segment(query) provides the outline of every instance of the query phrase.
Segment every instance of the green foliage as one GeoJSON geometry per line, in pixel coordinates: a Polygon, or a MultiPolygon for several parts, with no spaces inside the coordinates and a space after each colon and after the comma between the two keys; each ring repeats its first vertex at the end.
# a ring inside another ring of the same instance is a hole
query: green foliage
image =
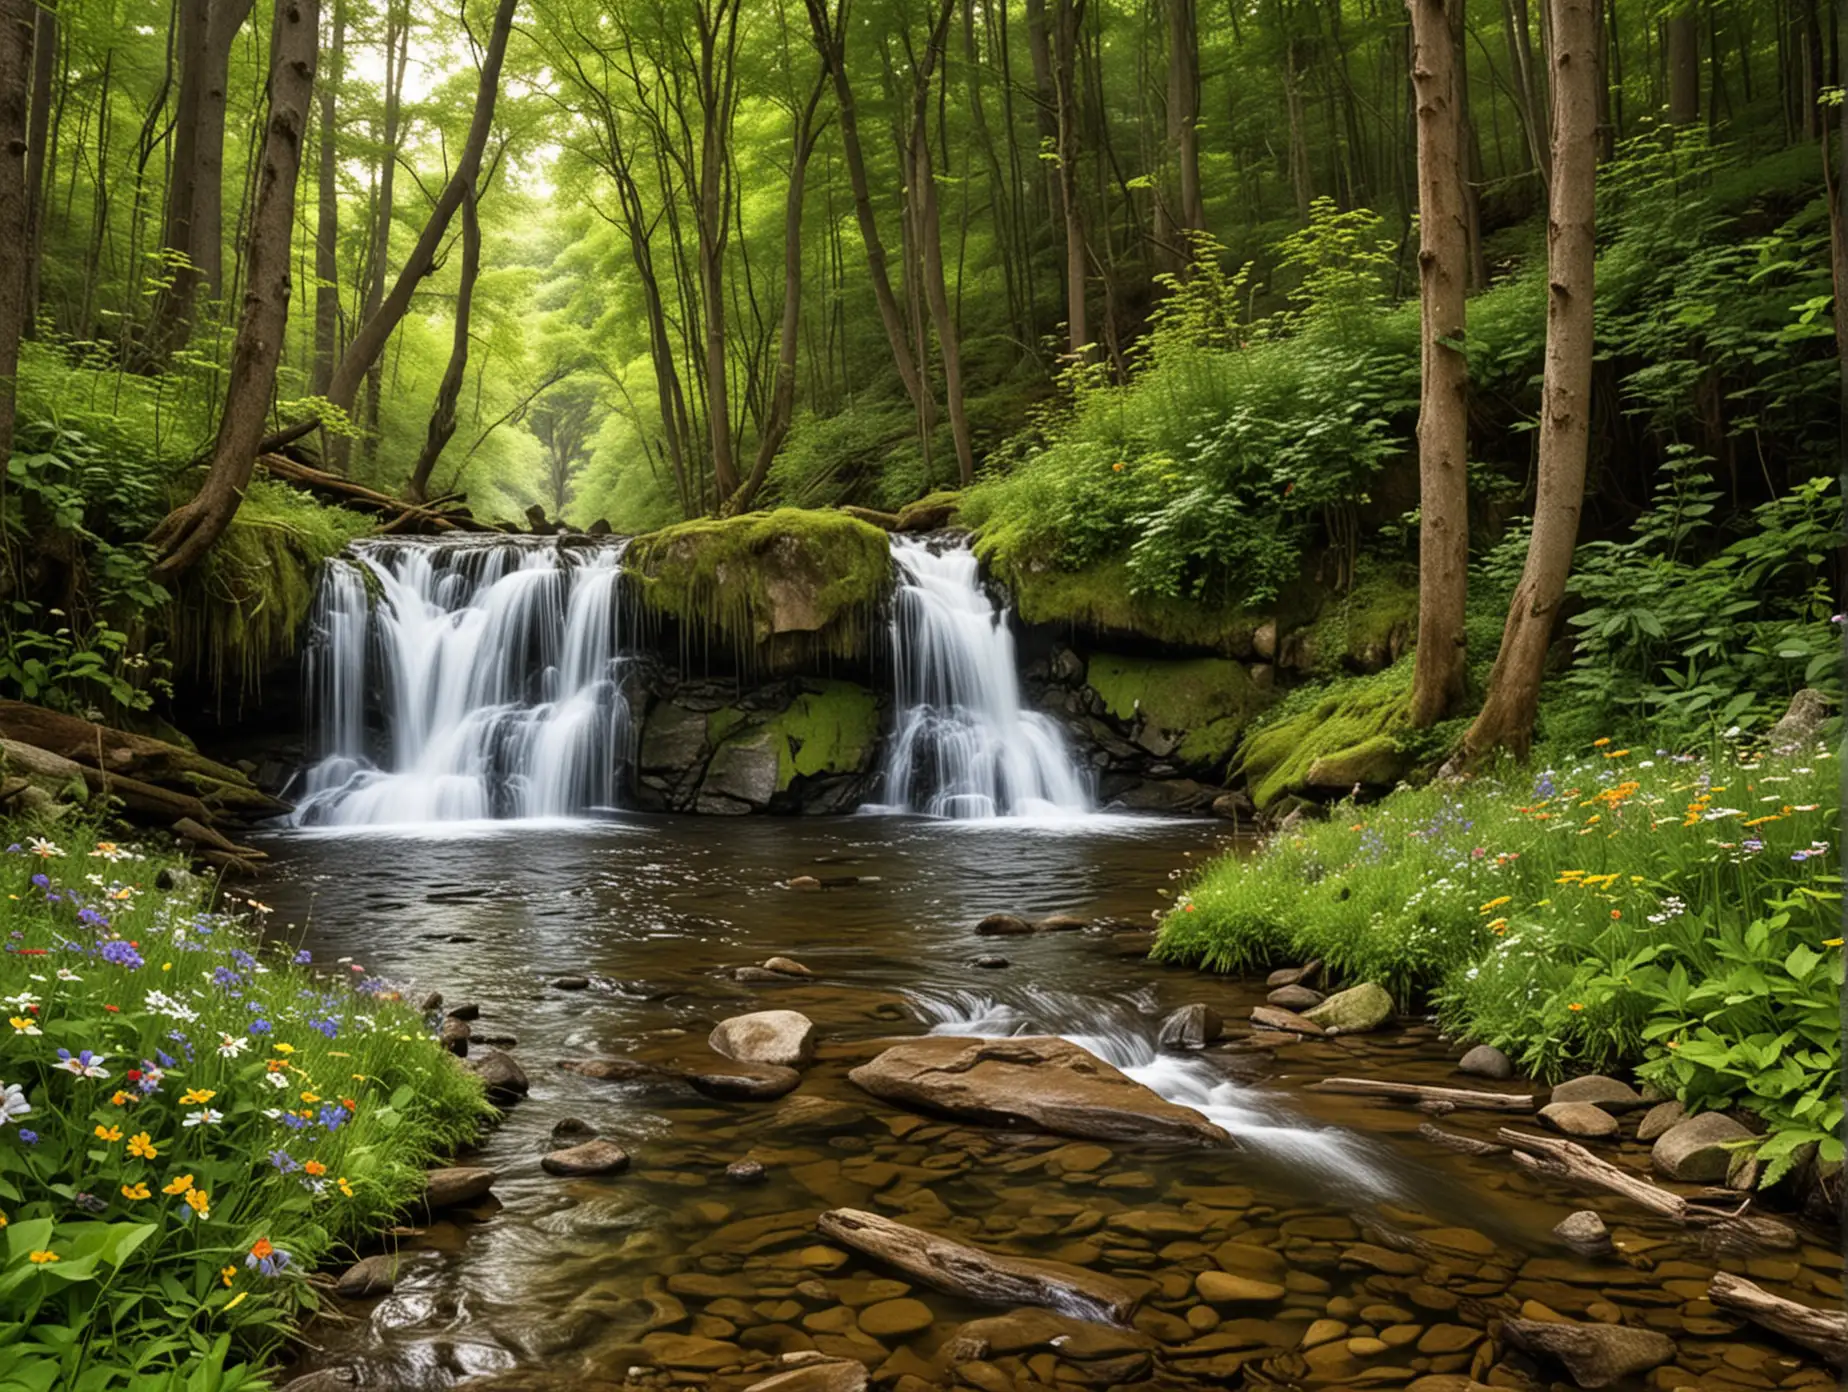
{"type": "Polygon", "coordinates": [[[1404,736],[1408,734],[1413,665],[1409,657],[1374,675],[1342,678],[1297,688],[1281,701],[1242,742],[1234,760],[1234,772],[1245,779],[1254,802],[1262,811],[1287,794],[1312,788],[1343,789],[1355,782],[1397,781],[1398,772],[1387,779],[1315,776],[1351,762],[1361,750],[1363,769],[1370,774],[1382,767],[1381,755],[1391,755],[1401,772],[1413,762],[1404,736]]]}
{"type": "MultiPolygon", "coordinates": [[[[1152,638],[1173,646],[1242,655],[1250,652],[1252,636],[1261,619],[1232,602],[1216,604],[1135,592],[1124,560],[1102,560],[1077,572],[1025,561],[1002,550],[999,537],[987,536],[977,541],[976,550],[1010,589],[1017,612],[1027,623],[1072,626],[1117,636],[1152,638]]],[[[968,521],[967,511],[958,521],[968,521]]]]}
{"type": "Polygon", "coordinates": [[[1813,1139],[1840,1157],[1839,876],[1830,869],[1840,802],[1836,763],[1826,745],[1786,758],[1720,752],[1708,760],[1617,748],[1606,742],[1589,756],[1529,778],[1517,773],[1401,791],[1368,808],[1342,803],[1327,822],[1302,825],[1251,856],[1226,858],[1207,868],[1164,923],[1158,951],[1164,958],[1233,971],[1320,956],[1337,980],[1382,982],[1404,1003],[1430,995],[1448,1033],[1498,1045],[1539,1078],[1628,1064],[1696,1109],[1746,1105],[1764,1116],[1776,1133],[1764,1152],[1772,1160],[1813,1139]]]}
{"type": "Polygon", "coordinates": [[[10,907],[0,978],[11,1020],[0,1032],[0,1090],[8,1096],[0,1137],[0,1209],[6,1217],[0,1275],[0,1379],[9,1386],[126,1389],[246,1385],[258,1361],[317,1300],[308,1273],[390,1218],[420,1191],[424,1164],[469,1138],[489,1114],[479,1083],[439,1046],[422,1018],[384,982],[321,971],[258,926],[263,906],[216,911],[175,854],[112,844],[80,826],[58,826],[59,846],[15,826],[19,840],[0,861],[0,883],[10,907]],[[156,890],[154,876],[165,868],[190,887],[156,890]]]}
{"type": "MultiPolygon", "coordinates": [[[[909,404],[869,403],[851,405],[832,415],[800,412],[766,479],[765,501],[774,506],[818,507],[851,501],[879,510],[894,511],[944,481],[941,468],[947,435],[938,450],[939,476],[933,480],[926,472],[909,404]]],[[[947,461],[953,476],[954,455],[947,461]]]]}

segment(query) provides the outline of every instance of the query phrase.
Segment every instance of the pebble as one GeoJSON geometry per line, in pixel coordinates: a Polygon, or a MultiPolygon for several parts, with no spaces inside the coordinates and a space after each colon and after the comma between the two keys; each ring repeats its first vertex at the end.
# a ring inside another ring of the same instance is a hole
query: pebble
{"type": "Polygon", "coordinates": [[[736,1185],[748,1185],[762,1182],[766,1176],[765,1165],[754,1159],[745,1158],[731,1162],[726,1169],[725,1173],[727,1180],[736,1185]]]}
{"type": "Polygon", "coordinates": [[[541,1159],[541,1167],[549,1174],[570,1177],[596,1176],[616,1173],[628,1168],[630,1159],[626,1151],[614,1143],[603,1139],[592,1139],[576,1146],[548,1153],[541,1159]]]}
{"type": "Polygon", "coordinates": [[[570,991],[578,991],[588,989],[591,980],[586,976],[578,975],[565,975],[554,978],[549,984],[555,989],[570,991]]]}
{"type": "Polygon", "coordinates": [[[866,1306],[858,1314],[858,1325],[863,1332],[875,1338],[902,1338],[928,1329],[934,1321],[932,1313],[928,1306],[915,1298],[901,1297],[866,1306]]]}
{"type": "Polygon", "coordinates": [[[1320,993],[1303,985],[1291,984],[1271,990],[1266,997],[1267,1003],[1285,1009],[1299,1012],[1321,1004],[1325,997],[1320,993]]]}
{"type": "Polygon", "coordinates": [[[973,959],[971,965],[978,968],[987,969],[998,969],[1010,967],[1011,963],[1006,957],[997,955],[984,955],[973,959]]]}
{"type": "Polygon", "coordinates": [[[1581,1210],[1571,1214],[1554,1228],[1553,1232],[1562,1242],[1587,1255],[1598,1255],[1611,1251],[1612,1243],[1608,1229],[1599,1214],[1590,1210],[1581,1210]]]}
{"type": "Polygon", "coordinates": [[[1285,1292],[1283,1285],[1225,1272],[1209,1271],[1197,1274],[1193,1283],[1202,1299],[1215,1304],[1253,1303],[1268,1303],[1281,1299],[1285,1292]]]}

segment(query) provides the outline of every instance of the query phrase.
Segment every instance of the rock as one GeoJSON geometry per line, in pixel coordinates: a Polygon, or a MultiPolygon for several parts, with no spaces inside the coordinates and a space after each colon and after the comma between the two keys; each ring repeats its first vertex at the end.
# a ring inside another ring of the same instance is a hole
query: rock
{"type": "Polygon", "coordinates": [[[657,702],[649,711],[642,728],[636,765],[640,771],[664,773],[676,778],[701,764],[705,754],[708,724],[706,712],[692,710],[669,701],[657,702]]]}
{"type": "Polygon", "coordinates": [[[765,808],[778,790],[781,740],[773,740],[769,731],[759,731],[727,740],[713,753],[700,787],[696,810],[722,813],[736,811],[735,803],[752,810],[765,808]]]}
{"type": "Polygon", "coordinates": [[[804,965],[790,958],[782,956],[773,956],[761,964],[763,969],[785,976],[794,977],[812,977],[816,974],[804,965]]]}
{"type": "Polygon", "coordinates": [[[1010,959],[1000,955],[988,954],[972,959],[971,965],[977,968],[992,970],[1004,969],[1012,965],[1010,959]]]}
{"type": "Polygon", "coordinates": [[[1315,978],[1321,967],[1321,960],[1317,959],[1299,967],[1278,969],[1270,973],[1266,981],[1267,987],[1272,989],[1285,986],[1302,984],[1306,985],[1315,978]]]}
{"type": "Polygon", "coordinates": [[[1120,1324],[1129,1320],[1137,1297],[1118,1281],[1079,1267],[991,1252],[859,1210],[837,1209],[821,1213],[815,1224],[824,1236],[891,1264],[937,1289],[983,1303],[1042,1305],[1101,1322],[1120,1324]]]}
{"type": "Polygon", "coordinates": [[[1184,778],[1165,778],[1140,781],[1120,794],[1110,805],[1131,811],[1176,814],[1195,812],[1208,808],[1225,791],[1219,787],[1184,778]]]}
{"type": "Polygon", "coordinates": [[[1366,1032],[1377,1028],[1392,1018],[1395,1008],[1391,995],[1377,983],[1363,983],[1328,997],[1320,1005],[1304,1013],[1306,1018],[1331,1033],[1348,1034],[1366,1032]]]}
{"type": "Polygon", "coordinates": [[[663,1070],[656,1066],[638,1060],[623,1058],[593,1058],[577,1060],[559,1060],[558,1068],[601,1081],[630,1081],[664,1076],[663,1070]]]}
{"type": "Polygon", "coordinates": [[[1554,1103],[1590,1103],[1608,1112],[1621,1112],[1645,1105],[1644,1099],[1632,1088],[1618,1080],[1600,1074],[1592,1074],[1568,1080],[1553,1088],[1549,1100],[1554,1103]]]}
{"type": "Polygon", "coordinates": [[[1306,1036],[1319,1037],[1326,1033],[1322,1027],[1306,1017],[1295,1012],[1268,1005],[1252,1007],[1250,1017],[1255,1026],[1263,1029],[1301,1034],[1306,1036]]]}
{"type": "Polygon", "coordinates": [[[1469,1075],[1498,1080],[1512,1079],[1514,1072],[1513,1064],[1504,1052],[1490,1045],[1478,1045],[1465,1052],[1457,1066],[1457,1071],[1469,1075]]]}
{"type": "Polygon", "coordinates": [[[1326,999],[1322,994],[1308,987],[1293,983],[1270,991],[1266,998],[1269,1005],[1299,1013],[1321,1004],[1326,999]]]}
{"type": "Polygon", "coordinates": [[[1286,1289],[1281,1285],[1246,1276],[1219,1271],[1204,1271],[1195,1276],[1195,1287],[1202,1299],[1214,1304],[1271,1303],[1281,1299],[1286,1289]]]}
{"type": "Polygon", "coordinates": [[[707,1041],[712,1049],[728,1058],[742,1062],[794,1067],[809,1062],[813,1056],[814,1026],[808,1018],[795,1011],[772,1010],[749,1013],[725,1020],[711,1032],[707,1041]]]}
{"type": "Polygon", "coordinates": [[[1613,1249],[1610,1234],[1600,1215],[1590,1210],[1581,1210],[1571,1214],[1553,1229],[1554,1235],[1567,1245],[1586,1255],[1601,1255],[1613,1249]]]}
{"type": "Polygon", "coordinates": [[[549,1174],[570,1177],[595,1176],[617,1173],[628,1168],[631,1158],[621,1147],[607,1140],[594,1139],[572,1147],[551,1152],[542,1158],[541,1166],[549,1174]]]}
{"type": "Polygon", "coordinates": [[[1087,920],[1071,914],[1055,914],[1036,920],[1033,925],[1034,932],[1046,933],[1080,931],[1088,926],[1087,920]]]}
{"type": "Polygon", "coordinates": [[[1018,936],[1031,934],[1035,931],[1033,925],[1025,919],[1013,914],[995,913],[987,916],[976,925],[976,934],[983,936],[1018,936]]]}
{"type": "Polygon", "coordinates": [[[859,1310],[858,1323],[860,1330],[871,1337],[882,1339],[903,1338],[929,1329],[935,1320],[928,1306],[915,1298],[903,1297],[874,1303],[859,1310]]]}
{"type": "Polygon", "coordinates": [[[423,1203],[431,1212],[472,1203],[488,1194],[497,1177],[497,1171],[482,1167],[447,1167],[428,1170],[423,1203]]]}
{"type": "Polygon", "coordinates": [[[1598,1107],[1586,1102],[1554,1102],[1539,1110],[1539,1119],[1548,1126],[1567,1135],[1581,1139],[1609,1139],[1620,1135],[1620,1126],[1616,1119],[1598,1107]]]}
{"type": "Polygon", "coordinates": [[[1675,1180],[1696,1183],[1718,1183],[1726,1179],[1740,1144],[1756,1139],[1746,1128],[1723,1113],[1707,1112],[1678,1121],[1657,1138],[1652,1149],[1651,1162],[1658,1173],[1675,1180]]]}
{"type": "Polygon", "coordinates": [[[823,1357],[750,1384],[744,1392],[865,1392],[869,1384],[869,1373],[864,1363],[855,1360],[823,1357]]]}
{"type": "Polygon", "coordinates": [[[387,1293],[394,1289],[399,1266],[399,1258],[396,1253],[373,1255],[358,1261],[344,1271],[335,1282],[335,1294],[348,1299],[363,1299],[387,1293]]]}
{"type": "Polygon", "coordinates": [[[809,891],[816,891],[822,888],[820,880],[814,876],[806,875],[799,875],[791,878],[785,882],[785,887],[792,890],[809,891]]]}
{"type": "Polygon", "coordinates": [[[337,1366],[332,1368],[317,1370],[293,1379],[282,1385],[277,1392],[348,1392],[359,1384],[358,1373],[351,1367],[337,1366]]]}
{"type": "Polygon", "coordinates": [[[780,973],[770,969],[753,965],[746,965],[732,969],[731,976],[734,980],[747,983],[754,982],[787,982],[790,978],[780,973]]]}
{"type": "Polygon", "coordinates": [[[1686,1116],[1685,1108],[1680,1102],[1670,1100],[1652,1107],[1639,1121],[1634,1138],[1639,1142],[1653,1142],[1686,1116]]]}
{"type": "Polygon", "coordinates": [[[710,1371],[743,1363],[745,1351],[736,1344],[696,1335],[654,1331],[641,1339],[642,1349],[660,1366],[676,1369],[710,1371]]]}
{"type": "Polygon", "coordinates": [[[578,1118],[568,1117],[561,1120],[553,1126],[549,1136],[550,1141],[555,1148],[561,1148],[594,1138],[598,1133],[596,1127],[578,1118]]]}
{"type": "Polygon", "coordinates": [[[1637,1373],[1649,1371],[1669,1361],[1675,1354],[1675,1343],[1662,1333],[1620,1325],[1555,1323],[1506,1316],[1502,1323],[1503,1337],[1526,1352],[1548,1355],[1558,1361],[1581,1388],[1600,1389],[1637,1373]]]}
{"type": "Polygon", "coordinates": [[[1768,743],[1778,752],[1791,752],[1815,738],[1829,718],[1832,699],[1822,691],[1806,687],[1795,693],[1785,714],[1767,732],[1768,743]]]}
{"type": "Polygon", "coordinates": [[[576,991],[588,989],[591,980],[586,976],[576,975],[565,975],[553,979],[549,984],[556,989],[570,991],[576,991]]]}
{"type": "Polygon", "coordinates": [[[1081,1138],[1222,1146],[1232,1144],[1227,1134],[1195,1111],[1169,1102],[1079,1046],[1052,1036],[1027,1036],[990,1040],[928,1035],[893,1046],[848,1074],[853,1083],[882,1100],[943,1112],[984,1125],[1021,1126],[1081,1138]]]}
{"type": "Polygon", "coordinates": [[[794,1091],[801,1081],[801,1074],[793,1068],[776,1065],[733,1064],[729,1066],[714,1066],[689,1069],[684,1076],[687,1082],[704,1095],[729,1100],[773,1100],[794,1091]]]}
{"type": "Polygon", "coordinates": [[[441,992],[430,992],[423,999],[418,1008],[421,1013],[428,1014],[442,1008],[444,998],[441,992]]]}
{"type": "Polygon", "coordinates": [[[1241,789],[1223,794],[1214,799],[1209,809],[1213,816],[1239,823],[1255,821],[1256,817],[1255,805],[1248,794],[1241,789]]]}
{"type": "Polygon", "coordinates": [[[472,1022],[480,1017],[481,1009],[477,1002],[458,1003],[447,1012],[447,1018],[465,1022],[472,1022]]]}
{"type": "Polygon", "coordinates": [[[528,1094],[530,1087],[529,1079],[519,1064],[509,1055],[498,1050],[490,1050],[467,1064],[470,1070],[482,1078],[489,1099],[504,1105],[517,1101],[528,1094]]]}
{"type": "Polygon", "coordinates": [[[1159,1047],[1172,1050],[1199,1050],[1219,1039],[1223,1031],[1223,1021],[1217,1012],[1204,1004],[1194,1003],[1179,1008],[1166,1017],[1160,1028],[1158,1040],[1159,1047]]]}
{"type": "Polygon", "coordinates": [[[1303,775],[1303,784],[1308,788],[1346,791],[1357,786],[1388,788],[1398,783],[1412,767],[1415,756],[1391,735],[1374,735],[1346,748],[1320,756],[1312,761],[1303,775]]]}
{"type": "Polygon", "coordinates": [[[467,1022],[452,1018],[446,1018],[441,1024],[438,1037],[440,1046],[458,1057],[466,1057],[468,1052],[471,1030],[467,1022]]]}
{"type": "Polygon", "coordinates": [[[727,1180],[736,1185],[749,1185],[763,1182],[766,1177],[765,1165],[754,1159],[744,1158],[731,1162],[727,1167],[725,1173],[727,1180]]]}

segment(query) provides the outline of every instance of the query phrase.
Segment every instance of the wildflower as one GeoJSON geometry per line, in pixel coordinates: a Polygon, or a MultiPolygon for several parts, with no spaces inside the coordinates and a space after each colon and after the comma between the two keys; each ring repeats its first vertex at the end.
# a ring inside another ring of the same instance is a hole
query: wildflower
{"type": "Polygon", "coordinates": [[[144,1131],[130,1138],[128,1146],[129,1154],[136,1157],[150,1160],[156,1158],[159,1153],[148,1132],[144,1131]]]}
{"type": "Polygon", "coordinates": [[[274,1247],[267,1238],[259,1238],[245,1258],[245,1267],[257,1270],[266,1277],[273,1277],[278,1275],[290,1265],[290,1258],[287,1252],[274,1247]]]}
{"type": "Polygon", "coordinates": [[[1504,895],[1490,900],[1479,907],[1479,912],[1489,912],[1511,902],[1513,897],[1504,895]]]}
{"type": "Polygon", "coordinates": [[[1609,745],[1612,741],[1607,737],[1602,737],[1593,741],[1593,748],[1603,748],[1609,745]]]}
{"type": "Polygon", "coordinates": [[[55,844],[43,837],[34,837],[28,844],[28,852],[42,859],[63,858],[66,853],[55,844]]]}
{"type": "Polygon", "coordinates": [[[154,990],[146,993],[144,1000],[145,1008],[152,1012],[158,1013],[182,1023],[191,1023],[198,1019],[197,1012],[174,998],[161,991],[154,990]]]}
{"type": "Polygon", "coordinates": [[[190,1128],[203,1125],[215,1125],[223,1121],[223,1114],[211,1108],[202,1108],[186,1115],[182,1122],[183,1126],[190,1128]]]}
{"type": "Polygon", "coordinates": [[[1839,948],[1843,945],[1844,939],[1839,937],[1823,940],[1822,945],[1826,947],[1835,947],[1839,948]]]}
{"type": "Polygon", "coordinates": [[[181,1106],[193,1106],[207,1104],[217,1096],[217,1091],[209,1089],[188,1089],[179,1100],[181,1106]]]}
{"type": "Polygon", "coordinates": [[[318,1177],[324,1175],[327,1168],[324,1163],[317,1160],[309,1160],[302,1166],[308,1175],[318,1177]]]}
{"type": "Polygon", "coordinates": [[[167,1195],[178,1196],[192,1190],[194,1176],[190,1173],[177,1177],[162,1188],[162,1192],[167,1195]]]}
{"type": "Polygon", "coordinates": [[[253,1036],[271,1034],[273,1027],[267,1019],[259,1018],[252,1021],[248,1027],[248,1033],[253,1036]]]}
{"type": "Polygon", "coordinates": [[[82,1050],[75,1057],[67,1049],[59,1048],[59,1060],[53,1066],[81,1078],[99,1079],[107,1077],[107,1072],[101,1065],[107,1061],[107,1056],[94,1054],[89,1050],[82,1050]]]}
{"type": "Polygon", "coordinates": [[[343,1195],[350,1198],[354,1196],[354,1190],[348,1179],[343,1176],[336,1180],[337,1187],[343,1195]]]}
{"type": "Polygon", "coordinates": [[[277,1053],[285,1055],[295,1052],[295,1046],[287,1043],[278,1042],[273,1046],[277,1053]]]}
{"type": "Polygon", "coordinates": [[[29,992],[22,992],[11,997],[4,998],[4,1003],[18,1009],[24,1010],[29,1009],[41,1003],[40,998],[29,992]]]}
{"type": "Polygon", "coordinates": [[[89,853],[91,858],[103,858],[112,864],[124,858],[127,854],[116,843],[108,841],[97,842],[94,849],[89,853]]]}
{"type": "MultiPolygon", "coordinates": [[[[0,1127],[22,1116],[29,1114],[33,1110],[24,1095],[21,1084],[0,1084],[0,1127]]],[[[28,1133],[21,1130],[20,1135],[23,1141],[28,1133]]]]}
{"type": "Polygon", "coordinates": [[[1603,757],[1607,759],[1614,759],[1628,756],[1631,751],[1628,748],[1606,751],[1603,757]]]}
{"type": "Polygon", "coordinates": [[[130,970],[137,969],[144,965],[144,960],[129,942],[114,938],[102,944],[99,949],[99,955],[103,960],[130,970]]]}
{"type": "Polygon", "coordinates": [[[318,1114],[319,1123],[330,1131],[336,1131],[349,1117],[348,1111],[343,1107],[329,1105],[321,1108],[318,1114]]]}
{"type": "Polygon", "coordinates": [[[227,1265],[220,1270],[220,1278],[225,1287],[230,1288],[234,1281],[238,1268],[234,1265],[227,1265]]]}
{"type": "Polygon", "coordinates": [[[1584,1004],[1580,1002],[1573,1002],[1568,1005],[1568,1009],[1574,1012],[1582,1012],[1585,1008],[1584,1004]]]}
{"type": "Polygon", "coordinates": [[[1617,909],[1611,909],[1610,914],[1611,921],[1619,921],[1622,917],[1622,912],[1617,909]]]}
{"type": "Polygon", "coordinates": [[[209,1204],[209,1194],[205,1191],[194,1188],[188,1189],[182,1197],[185,1204],[201,1219],[209,1219],[210,1215],[209,1204]]]}
{"type": "Polygon", "coordinates": [[[248,1046],[250,1041],[247,1037],[236,1037],[228,1035],[221,1035],[221,1042],[217,1049],[218,1054],[225,1058],[235,1058],[248,1046]]]}
{"type": "Polygon", "coordinates": [[[122,1090],[117,1090],[110,1099],[110,1105],[121,1107],[137,1099],[134,1095],[122,1090]]]}
{"type": "Polygon", "coordinates": [[[145,1200],[150,1197],[150,1192],[146,1184],[142,1182],[138,1182],[131,1185],[126,1184],[122,1186],[120,1191],[123,1198],[132,1202],[145,1200]]]}
{"type": "Polygon", "coordinates": [[[301,1166],[285,1150],[272,1150],[269,1155],[269,1161],[273,1167],[283,1174],[290,1173],[301,1166]]]}
{"type": "Polygon", "coordinates": [[[29,1261],[34,1264],[41,1264],[54,1263],[60,1260],[58,1254],[50,1250],[30,1251],[29,1261]]]}
{"type": "Polygon", "coordinates": [[[113,1126],[107,1126],[99,1124],[94,1129],[93,1134],[106,1142],[112,1143],[120,1140],[122,1135],[120,1128],[113,1126]]]}
{"type": "Polygon", "coordinates": [[[29,1146],[36,1145],[40,1139],[37,1132],[22,1127],[17,1133],[21,1142],[29,1146]]]}
{"type": "Polygon", "coordinates": [[[31,1019],[15,1016],[9,1018],[8,1022],[15,1032],[19,1034],[35,1036],[43,1033],[31,1019]]]}
{"type": "Polygon", "coordinates": [[[265,1081],[275,1089],[286,1089],[290,1085],[289,1080],[283,1072],[273,1071],[264,1074],[265,1081]]]}
{"type": "Polygon", "coordinates": [[[58,980],[68,982],[80,982],[83,978],[78,974],[64,967],[59,967],[56,974],[58,980]]]}
{"type": "Polygon", "coordinates": [[[245,1302],[249,1295],[249,1291],[240,1291],[227,1301],[223,1308],[228,1311],[235,1308],[245,1302]]]}

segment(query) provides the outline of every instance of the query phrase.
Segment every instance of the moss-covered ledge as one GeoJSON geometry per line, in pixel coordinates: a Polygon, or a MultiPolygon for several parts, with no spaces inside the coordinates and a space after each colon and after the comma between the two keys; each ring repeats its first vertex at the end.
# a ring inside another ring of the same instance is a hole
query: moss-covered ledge
{"type": "Polygon", "coordinates": [[[1109,715],[1124,725],[1136,727],[1144,748],[1171,754],[1183,764],[1221,773],[1255,715],[1270,703],[1270,693],[1255,683],[1243,665],[1226,658],[1201,658],[1174,660],[1132,658],[1100,653],[1089,657],[1085,683],[1097,694],[1109,715]]]}
{"type": "Polygon", "coordinates": [[[778,671],[822,656],[859,659],[867,655],[870,636],[891,581],[889,542],[884,531],[841,512],[787,508],[723,519],[699,519],[633,538],[625,552],[624,567],[646,615],[679,622],[687,639],[731,649],[745,666],[778,671]]]}

